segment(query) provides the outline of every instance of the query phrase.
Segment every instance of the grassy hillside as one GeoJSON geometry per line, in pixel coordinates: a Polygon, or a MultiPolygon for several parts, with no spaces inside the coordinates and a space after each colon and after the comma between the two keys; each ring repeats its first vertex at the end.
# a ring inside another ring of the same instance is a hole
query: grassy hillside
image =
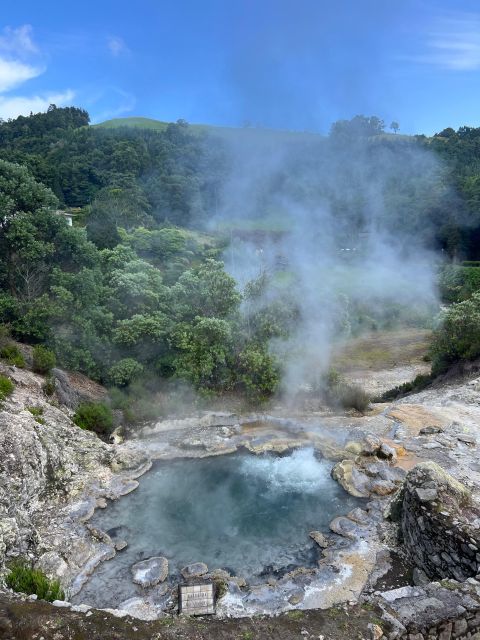
{"type": "MultiPolygon", "coordinates": [[[[240,132],[257,138],[260,136],[267,138],[272,135],[289,137],[304,138],[318,137],[320,134],[312,132],[298,131],[278,130],[256,127],[233,127],[202,124],[195,124],[189,123],[189,128],[194,132],[200,133],[205,132],[213,133],[223,135],[231,135],[240,132]]],[[[147,129],[161,131],[165,130],[170,123],[149,118],[132,116],[133,117],[116,118],[105,121],[92,126],[99,128],[114,129],[128,127],[126,128],[147,129]]]]}

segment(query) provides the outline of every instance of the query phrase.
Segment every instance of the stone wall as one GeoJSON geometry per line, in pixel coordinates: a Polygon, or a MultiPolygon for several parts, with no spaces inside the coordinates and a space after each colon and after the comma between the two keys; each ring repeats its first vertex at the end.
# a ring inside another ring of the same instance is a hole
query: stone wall
{"type": "Polygon", "coordinates": [[[387,640],[451,640],[480,639],[480,583],[471,578],[461,585],[455,581],[434,582],[422,587],[403,587],[378,594],[371,600],[372,604],[379,606],[382,612],[382,629],[387,640]]]}
{"type": "Polygon", "coordinates": [[[480,573],[480,511],[473,503],[469,491],[434,462],[425,462],[416,466],[408,473],[405,483],[401,521],[401,526],[405,548],[414,565],[420,569],[431,579],[453,578],[461,582],[480,573]]]}

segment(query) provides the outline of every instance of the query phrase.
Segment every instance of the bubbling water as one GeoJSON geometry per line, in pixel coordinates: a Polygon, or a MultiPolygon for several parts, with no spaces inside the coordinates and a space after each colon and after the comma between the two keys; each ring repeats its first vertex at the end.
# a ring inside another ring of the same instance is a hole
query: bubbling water
{"type": "Polygon", "coordinates": [[[301,449],[283,457],[242,453],[199,459],[185,459],[159,463],[141,479],[139,489],[95,514],[91,524],[127,541],[128,547],[98,569],[74,600],[101,606],[112,606],[143,592],[131,582],[130,566],[141,559],[162,555],[169,559],[170,581],[178,581],[180,569],[189,563],[205,562],[210,569],[225,568],[253,583],[264,581],[268,575],[283,572],[296,566],[310,566],[317,561],[317,549],[307,534],[312,530],[327,530],[332,518],[349,510],[359,502],[347,494],[330,477],[331,464],[317,457],[312,449],[301,449]]]}

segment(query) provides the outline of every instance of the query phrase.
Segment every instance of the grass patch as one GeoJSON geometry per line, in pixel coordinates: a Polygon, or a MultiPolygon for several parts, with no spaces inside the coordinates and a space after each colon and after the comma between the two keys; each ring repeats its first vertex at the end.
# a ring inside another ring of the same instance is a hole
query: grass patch
{"type": "Polygon", "coordinates": [[[40,424],[45,425],[46,424],[45,420],[40,416],[42,416],[44,411],[43,408],[39,407],[31,406],[27,406],[26,408],[34,417],[36,422],[40,424]]]}
{"type": "Polygon", "coordinates": [[[303,618],[305,616],[304,615],[303,611],[299,610],[292,610],[287,613],[287,617],[292,620],[299,620],[303,618]]]}
{"type": "Polygon", "coordinates": [[[20,368],[24,368],[26,363],[25,362],[23,355],[20,350],[16,345],[12,344],[7,344],[0,349],[0,358],[4,360],[7,364],[16,366],[20,368]]]}
{"type": "Polygon", "coordinates": [[[14,389],[14,383],[6,376],[0,374],[0,403],[5,400],[8,396],[12,394],[14,389]]]}
{"type": "Polygon", "coordinates": [[[26,560],[16,560],[10,565],[9,570],[5,580],[8,587],[17,593],[36,594],[40,599],[52,602],[55,600],[65,600],[65,594],[58,580],[51,580],[40,570],[32,568],[26,560]]]}
{"type": "Polygon", "coordinates": [[[31,406],[27,406],[26,408],[33,416],[37,417],[43,415],[44,410],[40,407],[31,406]]]}

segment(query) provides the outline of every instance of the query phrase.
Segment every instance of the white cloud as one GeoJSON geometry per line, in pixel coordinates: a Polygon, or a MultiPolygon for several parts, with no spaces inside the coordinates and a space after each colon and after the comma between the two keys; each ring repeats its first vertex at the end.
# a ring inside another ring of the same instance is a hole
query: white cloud
{"type": "Polygon", "coordinates": [[[75,93],[70,89],[61,91],[47,92],[35,95],[18,95],[10,93],[13,89],[45,72],[46,68],[41,62],[43,58],[42,53],[33,40],[33,31],[31,25],[23,25],[16,28],[6,27],[0,34],[0,118],[5,119],[46,111],[49,105],[65,106],[72,103],[75,93]]]}
{"type": "Polygon", "coordinates": [[[12,89],[28,80],[38,76],[43,72],[43,69],[15,60],[10,60],[0,57],[0,93],[4,93],[12,89]]]}
{"type": "Polygon", "coordinates": [[[426,48],[425,52],[408,58],[412,61],[454,71],[472,71],[480,69],[480,14],[458,12],[439,17],[424,35],[426,48]]]}
{"type": "Polygon", "coordinates": [[[28,115],[32,112],[35,113],[47,111],[49,104],[54,104],[58,106],[67,106],[72,103],[75,96],[74,90],[67,90],[61,93],[52,93],[40,96],[0,96],[0,118],[5,119],[14,118],[20,115],[28,115]]]}
{"type": "Polygon", "coordinates": [[[123,54],[128,54],[131,52],[122,38],[118,36],[110,36],[107,40],[107,45],[110,52],[115,58],[123,54]]]}
{"type": "Polygon", "coordinates": [[[33,30],[31,25],[26,24],[17,28],[5,27],[3,30],[3,35],[0,35],[0,50],[6,52],[22,57],[39,53],[39,50],[32,37],[33,30]]]}

